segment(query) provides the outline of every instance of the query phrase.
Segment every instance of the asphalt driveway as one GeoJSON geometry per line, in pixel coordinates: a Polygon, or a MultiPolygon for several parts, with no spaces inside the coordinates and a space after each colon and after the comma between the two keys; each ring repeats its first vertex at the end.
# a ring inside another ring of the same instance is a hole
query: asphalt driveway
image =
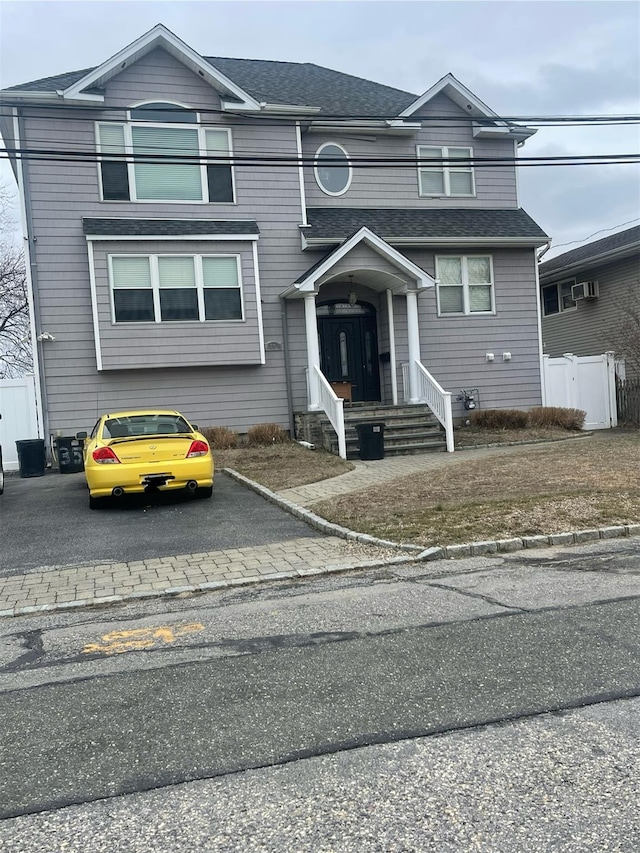
{"type": "Polygon", "coordinates": [[[87,491],[83,474],[48,473],[45,477],[24,479],[16,475],[7,476],[4,495],[0,499],[0,577],[44,567],[79,565],[105,561],[125,562],[158,557],[264,545],[298,537],[318,537],[317,533],[298,520],[221,474],[216,474],[213,499],[194,500],[181,495],[164,494],[153,500],[145,497],[129,499],[95,511],[89,509],[87,491]]]}

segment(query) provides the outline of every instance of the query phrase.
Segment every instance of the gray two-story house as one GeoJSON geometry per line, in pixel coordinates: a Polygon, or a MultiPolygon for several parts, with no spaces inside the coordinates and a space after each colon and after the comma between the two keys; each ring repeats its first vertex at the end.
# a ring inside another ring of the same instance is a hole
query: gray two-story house
{"type": "Polygon", "coordinates": [[[102,412],[151,406],[175,407],[200,425],[226,425],[243,433],[256,423],[273,422],[303,433],[315,412],[329,418],[344,453],[343,407],[428,405],[451,438],[450,419],[464,415],[464,389],[481,407],[529,407],[541,404],[541,347],[536,252],[549,238],[519,206],[515,158],[533,130],[500,118],[450,74],[419,96],[311,64],[203,57],[160,24],[99,66],[4,89],[0,127],[20,188],[27,248],[43,435],[87,429],[102,412]]]}

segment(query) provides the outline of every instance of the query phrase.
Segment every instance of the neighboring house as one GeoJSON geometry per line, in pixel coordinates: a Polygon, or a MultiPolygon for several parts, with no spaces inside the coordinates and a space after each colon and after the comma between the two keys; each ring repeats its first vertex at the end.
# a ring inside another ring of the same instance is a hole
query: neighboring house
{"type": "MultiPolygon", "coordinates": [[[[578,356],[590,356],[612,351],[622,358],[629,336],[624,332],[633,315],[640,321],[640,226],[636,226],[564,253],[540,264],[539,269],[542,315],[543,352],[554,358],[568,352],[578,356]]],[[[640,348],[640,336],[635,345],[640,348]]],[[[635,334],[640,335],[640,324],[635,334]]]]}
{"type": "Polygon", "coordinates": [[[106,410],[145,406],[174,406],[200,425],[224,424],[243,433],[255,423],[274,422],[291,429],[296,415],[325,410],[340,434],[343,399],[389,405],[428,402],[443,423],[464,413],[460,390],[477,388],[481,407],[531,407],[542,403],[536,252],[549,238],[519,206],[514,157],[534,130],[501,119],[450,74],[419,96],[310,64],[202,57],[160,24],[101,65],[3,90],[0,128],[21,189],[34,305],[34,336],[45,434],[86,429],[106,410]]]}

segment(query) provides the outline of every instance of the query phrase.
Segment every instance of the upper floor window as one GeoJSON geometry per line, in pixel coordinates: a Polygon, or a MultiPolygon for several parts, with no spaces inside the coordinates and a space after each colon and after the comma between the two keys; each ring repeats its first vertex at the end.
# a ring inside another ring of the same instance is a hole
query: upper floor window
{"type": "Polygon", "coordinates": [[[439,314],[487,314],[495,312],[495,305],[492,260],[491,256],[438,256],[436,260],[436,277],[438,281],[438,306],[439,314]]]}
{"type": "Polygon", "coordinates": [[[458,197],[475,196],[475,190],[474,171],[469,162],[473,155],[473,148],[463,147],[450,147],[418,146],[417,151],[419,163],[418,175],[419,183],[419,195],[424,196],[441,196],[458,197]]]}
{"type": "Polygon", "coordinates": [[[575,310],[578,304],[572,299],[571,288],[575,283],[575,279],[571,279],[542,287],[542,297],[543,315],[548,316],[558,314],[568,310],[575,310]]]}
{"type": "Polygon", "coordinates": [[[108,201],[225,202],[234,202],[234,185],[232,165],[228,162],[199,162],[200,157],[220,157],[227,160],[231,154],[231,130],[224,128],[220,129],[199,127],[197,113],[172,104],[155,103],[133,108],[129,111],[130,122],[125,123],[97,123],[98,150],[101,156],[100,168],[102,199],[108,201]]]}
{"type": "Polygon", "coordinates": [[[237,255],[111,255],[108,259],[114,323],[224,320],[243,320],[243,314],[240,260],[237,255]]]}
{"type": "Polygon", "coordinates": [[[337,143],[329,142],[320,146],[316,153],[314,171],[317,183],[322,191],[329,195],[340,196],[348,190],[352,179],[352,170],[347,151],[337,143]]]}

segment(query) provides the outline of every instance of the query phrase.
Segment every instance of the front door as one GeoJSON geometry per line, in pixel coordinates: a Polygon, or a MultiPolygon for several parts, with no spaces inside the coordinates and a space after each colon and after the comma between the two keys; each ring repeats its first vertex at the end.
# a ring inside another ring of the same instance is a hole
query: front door
{"type": "Polygon", "coordinates": [[[342,382],[351,384],[351,398],[353,402],[372,401],[380,401],[380,386],[375,308],[361,302],[353,306],[340,302],[318,306],[318,326],[321,362],[321,370],[330,382],[342,382]]]}

